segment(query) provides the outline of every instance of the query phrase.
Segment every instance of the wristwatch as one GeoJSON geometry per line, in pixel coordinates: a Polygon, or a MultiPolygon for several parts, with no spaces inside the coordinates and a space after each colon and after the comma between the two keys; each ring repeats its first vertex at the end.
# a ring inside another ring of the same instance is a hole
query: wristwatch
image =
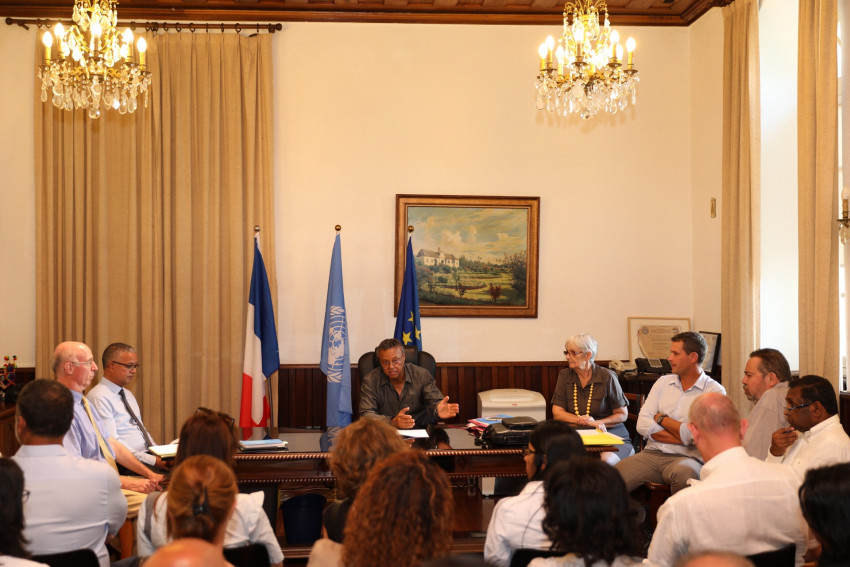
{"type": "Polygon", "coordinates": [[[668,415],[661,413],[663,414],[659,414],[655,419],[656,423],[660,425],[661,425],[664,418],[669,416],[666,416],[668,415]]]}

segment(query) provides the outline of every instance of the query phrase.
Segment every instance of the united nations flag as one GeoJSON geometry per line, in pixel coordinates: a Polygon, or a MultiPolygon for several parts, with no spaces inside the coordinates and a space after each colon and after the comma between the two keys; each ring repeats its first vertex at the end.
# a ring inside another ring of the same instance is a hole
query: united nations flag
{"type": "Polygon", "coordinates": [[[327,398],[326,415],[327,437],[323,442],[327,441],[329,446],[333,446],[333,439],[339,430],[351,423],[352,417],[350,363],[350,356],[342,274],[340,235],[337,233],[333,249],[330,270],[322,344],[320,367],[327,378],[327,398]]]}

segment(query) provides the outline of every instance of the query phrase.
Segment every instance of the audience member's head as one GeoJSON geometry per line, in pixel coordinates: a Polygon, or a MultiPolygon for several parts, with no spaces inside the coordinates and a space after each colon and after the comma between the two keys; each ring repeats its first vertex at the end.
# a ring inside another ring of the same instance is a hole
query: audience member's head
{"type": "Polygon", "coordinates": [[[566,553],[573,553],[582,558],[588,567],[601,560],[610,565],[618,556],[638,556],[642,549],[642,537],[638,522],[637,513],[632,507],[623,479],[615,469],[600,460],[583,456],[559,463],[548,469],[544,483],[544,507],[546,514],[542,523],[544,531],[553,543],[553,548],[566,553]]]}
{"type": "Polygon", "coordinates": [[[69,341],[58,344],[54,352],[51,367],[57,380],[73,391],[81,393],[88,387],[93,379],[98,368],[95,362],[90,348],[83,343],[69,341]]]}
{"type": "Polygon", "coordinates": [[[346,523],[343,547],[343,563],[348,567],[377,567],[418,566],[427,558],[444,556],[448,553],[452,540],[453,512],[453,498],[450,485],[444,472],[422,450],[396,452],[377,464],[368,475],[366,481],[359,489],[346,523]]]}
{"type": "MultiPolygon", "coordinates": [[[[814,375],[806,375],[790,383],[788,398],[795,397],[799,398],[798,403],[810,403],[815,406],[811,411],[820,410],[820,414],[825,412],[821,421],[838,413],[837,399],[834,386],[829,381],[822,377],[814,375]]],[[[791,417],[789,413],[789,422],[791,417]]]]}
{"type": "Polygon", "coordinates": [[[721,452],[734,447],[740,446],[746,427],[731,399],[725,395],[717,392],[710,392],[699,395],[689,408],[688,427],[694,439],[694,443],[706,462],[721,452]]]}
{"type": "Polygon", "coordinates": [[[208,455],[216,458],[226,463],[232,468],[235,463],[234,458],[237,448],[231,424],[233,420],[228,416],[211,411],[201,407],[197,412],[188,418],[181,428],[177,452],[175,458],[175,466],[179,465],[188,458],[195,455],[208,455]]]}
{"type": "Polygon", "coordinates": [[[781,382],[789,382],[791,378],[791,372],[789,364],[781,352],[772,348],[762,348],[752,352],[746,364],[742,383],[745,394],[750,401],[756,403],[764,392],[781,382]]]}
{"type": "Polygon", "coordinates": [[[394,453],[407,448],[397,429],[378,419],[362,418],[344,428],[336,437],[330,460],[331,470],[336,479],[337,486],[346,498],[352,499],[365,480],[368,473],[377,462],[394,453]]]}
{"type": "Polygon", "coordinates": [[[546,420],[537,424],[530,433],[528,448],[525,458],[527,475],[530,480],[543,480],[543,476],[546,469],[558,462],[585,455],[585,449],[579,434],[570,426],[564,422],[552,420],[546,420]]]}
{"type": "Polygon", "coordinates": [[[234,508],[237,491],[235,476],[231,468],[220,459],[207,455],[196,455],[186,458],[173,472],[168,489],[167,511],[169,536],[175,539],[184,538],[197,538],[221,545],[223,541],[225,528],[234,508]]]}
{"type": "Polygon", "coordinates": [[[59,382],[45,379],[38,379],[27,384],[23,389],[17,401],[16,409],[17,413],[16,431],[19,441],[23,444],[29,444],[34,441],[45,442],[61,443],[64,436],[70,428],[73,418],[73,398],[69,389],[59,382]]]}
{"type": "Polygon", "coordinates": [[[674,567],[754,567],[753,563],[745,557],[730,552],[714,551],[703,551],[682,556],[674,565],[674,567]]]}
{"type": "Polygon", "coordinates": [[[804,481],[799,489],[799,497],[803,515],[816,538],[821,544],[822,552],[818,564],[822,566],[838,565],[850,558],[850,462],[807,470],[804,481]]]}
{"type": "Polygon", "coordinates": [[[135,377],[138,367],[138,356],[134,348],[130,345],[118,342],[109,344],[102,354],[102,365],[103,377],[115,384],[123,388],[128,386],[135,377]]]}
{"type": "Polygon", "coordinates": [[[671,342],[680,342],[685,353],[686,354],[697,353],[697,364],[702,365],[707,351],[707,346],[704,338],[699,333],[691,331],[686,331],[675,335],[671,338],[671,342]]]}
{"type": "Polygon", "coordinates": [[[196,538],[184,538],[172,542],[160,548],[144,562],[145,567],[223,567],[231,565],[225,559],[220,548],[206,541],[196,538]]]}
{"type": "MultiPolygon", "coordinates": [[[[24,525],[23,505],[24,493],[24,478],[22,470],[14,460],[0,457],[0,556],[6,556],[22,558],[29,558],[30,556],[26,549],[27,542],[23,535],[24,525]]],[[[0,559],[0,564],[4,563],[0,559]]]]}

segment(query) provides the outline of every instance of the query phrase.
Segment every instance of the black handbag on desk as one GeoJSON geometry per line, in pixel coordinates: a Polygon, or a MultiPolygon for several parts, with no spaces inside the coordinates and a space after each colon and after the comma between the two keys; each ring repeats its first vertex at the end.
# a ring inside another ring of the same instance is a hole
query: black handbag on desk
{"type": "Polygon", "coordinates": [[[537,422],[535,419],[527,416],[518,416],[520,417],[507,418],[503,419],[501,423],[492,424],[486,428],[482,435],[482,441],[489,444],[496,445],[518,445],[523,446],[528,444],[531,431],[537,422]]]}

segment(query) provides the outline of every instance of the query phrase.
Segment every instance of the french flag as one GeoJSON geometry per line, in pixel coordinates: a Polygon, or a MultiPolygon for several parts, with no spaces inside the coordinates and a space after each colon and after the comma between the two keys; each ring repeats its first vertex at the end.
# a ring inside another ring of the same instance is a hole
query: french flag
{"type": "Polygon", "coordinates": [[[255,235],[254,257],[247,313],[240,419],[240,427],[267,427],[270,413],[265,384],[266,378],[278,370],[280,365],[279,353],[270,288],[267,275],[259,245],[259,233],[255,235]]]}

